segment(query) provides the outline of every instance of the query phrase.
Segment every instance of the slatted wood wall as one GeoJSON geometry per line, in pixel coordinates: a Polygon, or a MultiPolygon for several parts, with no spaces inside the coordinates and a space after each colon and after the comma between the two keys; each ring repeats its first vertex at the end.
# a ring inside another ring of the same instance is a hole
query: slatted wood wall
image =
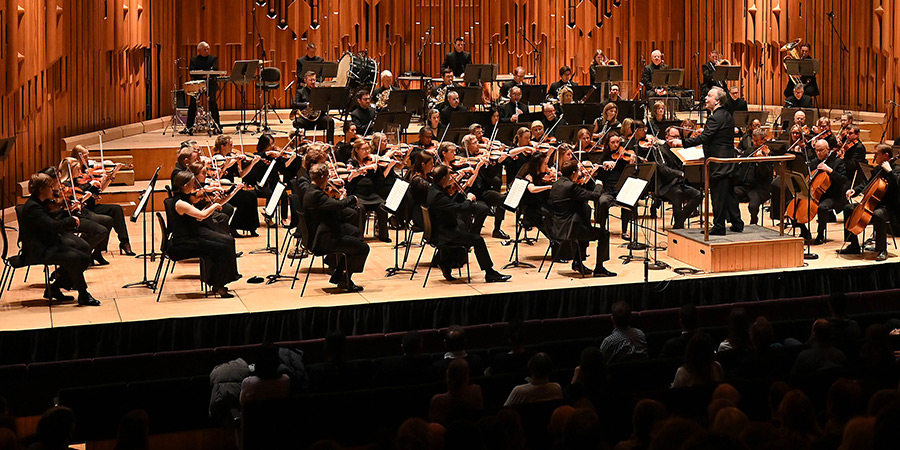
{"type": "MultiPolygon", "coordinates": [[[[599,47],[626,67],[626,79],[637,80],[643,63],[653,49],[661,49],[669,66],[686,68],[685,86],[697,87],[699,67],[712,47],[721,50],[727,59],[744,67],[744,94],[751,103],[779,104],[786,79],[781,66],[781,45],[798,37],[813,44],[813,56],[822,60],[820,107],[888,112],[885,99],[900,100],[898,85],[900,30],[895,24],[900,0],[567,0],[269,0],[266,6],[254,8],[254,0],[0,0],[0,109],[0,138],[18,136],[15,154],[0,165],[7,190],[41,166],[56,163],[63,137],[147,119],[146,49],[152,49],[151,116],[171,113],[170,91],[186,80],[186,63],[200,40],[209,41],[224,70],[236,60],[264,56],[283,71],[283,87],[294,77],[295,59],[304,54],[307,41],[318,44],[321,56],[334,61],[345,51],[366,50],[383,67],[398,73],[417,69],[434,76],[456,36],[464,36],[476,63],[498,62],[503,73],[520,64],[544,82],[552,83],[561,64],[572,66],[580,83],[586,82],[592,52],[599,47]],[[287,31],[275,28],[281,17],[286,19],[287,31]],[[276,20],[265,17],[270,8],[279,16],[276,20]],[[841,40],[849,51],[841,51],[841,40]]],[[[230,86],[223,91],[223,106],[234,109],[240,98],[230,86]]],[[[900,132],[900,119],[894,115],[888,137],[900,132]]],[[[277,106],[286,107],[286,93],[275,96],[277,106]]],[[[634,94],[634,84],[625,84],[626,92],[634,94]]]]}

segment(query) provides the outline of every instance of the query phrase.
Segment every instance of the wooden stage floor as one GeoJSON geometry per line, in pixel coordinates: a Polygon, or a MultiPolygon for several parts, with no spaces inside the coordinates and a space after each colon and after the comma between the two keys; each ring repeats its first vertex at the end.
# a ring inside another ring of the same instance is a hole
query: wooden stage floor
{"type": "MultiPolygon", "coordinates": [[[[142,260],[112,252],[106,256],[111,265],[91,268],[85,273],[90,290],[103,304],[99,307],[81,307],[74,303],[50,304],[42,296],[42,276],[38,267],[34,267],[27,282],[23,282],[25,270],[17,271],[11,290],[0,299],[0,331],[36,329],[185,317],[207,316],[407,301],[422,299],[470,296],[502,292],[514,292],[620,284],[642,282],[644,269],[641,262],[622,263],[620,257],[629,253],[619,233],[621,229],[618,219],[612,218],[611,260],[606,266],[619,275],[613,278],[581,278],[571,271],[569,264],[556,264],[547,280],[536,269],[522,268],[500,269],[513,276],[510,282],[487,284],[472,255],[472,282],[467,285],[465,278],[452,282],[445,281],[438,270],[433,270],[426,289],[421,286],[427,266],[420,265],[420,273],[410,282],[408,274],[386,278],[384,269],[393,265],[394,255],[391,245],[367,237],[372,249],[364,272],[355,276],[354,281],[366,289],[359,293],[338,293],[319,270],[321,266],[317,260],[304,297],[300,297],[302,280],[309,262],[304,259],[296,289],[290,290],[290,280],[270,284],[250,284],[246,281],[253,276],[265,276],[274,272],[275,258],[273,254],[249,254],[266,245],[266,228],[260,228],[260,237],[237,239],[237,249],[245,254],[237,261],[244,278],[228,285],[236,295],[233,299],[207,298],[200,293],[199,268],[196,262],[179,263],[168,277],[161,300],[157,303],[155,294],[143,287],[124,289],[122,285],[142,280],[142,260]]],[[[741,273],[789,272],[828,268],[843,268],[875,265],[874,253],[849,257],[835,254],[841,246],[841,223],[830,223],[828,232],[829,242],[811,249],[820,258],[807,261],[806,267],[741,273]]],[[[497,269],[506,264],[511,248],[488,235],[494,219],[488,218],[484,234],[497,269]]],[[[649,281],[654,282],[692,278],[727,277],[737,273],[680,275],[670,269],[649,271],[649,281]]],[[[548,242],[543,236],[535,246],[520,245],[520,260],[539,266],[548,242]]],[[[128,224],[134,250],[139,253],[142,247],[141,221],[128,224]]],[[[663,250],[659,250],[659,259],[675,268],[691,266],[673,259],[663,250]]],[[[508,214],[503,226],[507,233],[514,234],[512,216],[508,214]]],[[[891,256],[887,263],[896,262],[897,252],[889,241],[891,256]]],[[[412,266],[419,248],[415,248],[406,267],[412,266]]],[[[666,247],[666,235],[659,235],[659,247],[666,247]]],[[[158,263],[147,263],[151,278],[158,263]]],[[[427,248],[423,260],[427,265],[432,251],[427,248]]],[[[117,248],[117,240],[111,236],[110,248],[117,248]]],[[[293,268],[286,265],[283,273],[293,274],[293,268]]],[[[10,232],[10,242],[16,242],[16,232],[10,232]]],[[[586,261],[592,266],[593,256],[586,261]]],[[[284,230],[278,231],[283,239],[284,230]]]]}

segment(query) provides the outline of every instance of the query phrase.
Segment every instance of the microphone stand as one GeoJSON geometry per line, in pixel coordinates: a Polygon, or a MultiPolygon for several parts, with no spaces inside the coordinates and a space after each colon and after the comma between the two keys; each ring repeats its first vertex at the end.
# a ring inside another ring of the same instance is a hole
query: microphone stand
{"type": "MultiPolygon", "coordinates": [[[[654,213],[653,218],[654,241],[653,248],[653,262],[650,264],[649,252],[645,259],[644,270],[645,283],[648,277],[647,270],[662,270],[671,267],[666,263],[658,260],[658,237],[659,233],[658,228],[658,215],[654,213]]],[[[662,165],[664,160],[661,156],[660,141],[658,140],[653,145],[650,152],[653,156],[654,160],[658,167],[662,165]]],[[[659,188],[659,169],[654,175],[654,185],[653,196],[661,200],[658,196],[659,188]]],[[[663,217],[665,209],[664,204],[661,202],[662,208],[661,208],[663,217]]]]}
{"type": "Polygon", "coordinates": [[[841,34],[834,24],[834,13],[832,11],[826,14],[832,29],[832,33],[837,35],[840,44],[841,58],[841,66],[847,68],[845,75],[841,77],[841,90],[842,104],[845,105],[848,103],[844,101],[846,95],[845,88],[845,84],[850,75],[849,72],[849,68],[844,62],[844,53],[850,54],[850,50],[846,47],[841,34]]]}
{"type": "MultiPolygon", "coordinates": [[[[886,100],[886,104],[887,103],[891,104],[891,109],[888,117],[886,122],[884,123],[889,123],[893,120],[894,110],[897,105],[897,103],[892,100],[886,100]]],[[[887,131],[887,127],[883,127],[883,132],[881,138],[879,142],[884,142],[885,140],[886,135],[887,131]]]]}
{"type": "Polygon", "coordinates": [[[541,52],[538,48],[527,36],[525,32],[525,27],[521,28],[521,33],[523,37],[525,42],[529,44],[532,48],[535,55],[536,65],[535,76],[537,80],[541,79],[541,52]]]}

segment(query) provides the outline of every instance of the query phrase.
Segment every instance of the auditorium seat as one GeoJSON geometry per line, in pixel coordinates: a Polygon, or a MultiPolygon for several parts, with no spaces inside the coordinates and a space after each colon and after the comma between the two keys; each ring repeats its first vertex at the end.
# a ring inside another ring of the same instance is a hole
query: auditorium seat
{"type": "Polygon", "coordinates": [[[172,366],[163,366],[156,362],[153,354],[147,353],[142,354],[93,358],[91,384],[98,384],[128,382],[164,376],[165,372],[170,372],[172,366]]]}
{"type": "Polygon", "coordinates": [[[212,369],[217,365],[221,363],[217,361],[215,351],[207,348],[208,349],[202,349],[162,352],[154,353],[154,364],[166,368],[171,372],[171,368],[177,367],[178,369],[177,376],[199,376],[203,375],[208,376],[212,369]]]}

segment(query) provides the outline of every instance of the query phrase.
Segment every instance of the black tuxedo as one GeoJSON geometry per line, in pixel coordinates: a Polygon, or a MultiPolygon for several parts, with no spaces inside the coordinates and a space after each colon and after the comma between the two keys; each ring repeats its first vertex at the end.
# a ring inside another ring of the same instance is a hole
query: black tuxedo
{"type": "MultiPolygon", "coordinates": [[[[459,216],[471,214],[476,204],[466,199],[460,194],[450,197],[445,190],[436,183],[432,183],[427,196],[427,204],[432,225],[432,242],[439,245],[461,245],[467,247],[473,247],[479,266],[483,270],[492,269],[493,263],[484,240],[480,235],[464,231],[459,228],[459,216]]],[[[443,254],[439,255],[441,267],[452,267],[460,263],[456,255],[443,254]]]]}
{"type": "MultiPolygon", "coordinates": [[[[710,192],[713,205],[714,225],[713,230],[724,232],[725,222],[730,221],[735,229],[743,229],[737,198],[734,194],[730,177],[735,173],[734,164],[712,164],[710,168],[710,192]]],[[[705,157],[730,158],[737,156],[734,145],[734,123],[732,115],[725,108],[720,106],[714,110],[708,119],[700,136],[682,140],[684,147],[703,145],[705,157]]]]}
{"type": "Polygon", "coordinates": [[[701,93],[701,97],[705,97],[705,96],[711,88],[717,86],[727,90],[727,86],[725,81],[717,81],[713,79],[716,70],[716,66],[713,62],[704,63],[701,68],[703,81],[700,86],[701,93]]]}
{"type": "Polygon", "coordinates": [[[748,111],[749,109],[746,100],[740,97],[735,100],[728,96],[726,100],[725,106],[732,114],[737,111],[748,111]]]}
{"type": "MultiPolygon", "coordinates": [[[[900,184],[900,166],[892,165],[892,172],[886,172],[880,167],[873,171],[871,178],[882,177],[886,180],[888,188],[883,200],[873,212],[870,223],[873,227],[875,243],[875,252],[887,251],[886,232],[886,220],[895,221],[900,211],[900,184]]],[[[844,215],[845,227],[854,210],[855,205],[847,204],[844,208],[844,215]]],[[[844,240],[853,244],[859,245],[858,238],[845,229],[844,240]]],[[[863,186],[856,190],[856,195],[862,194],[863,186]]]]}
{"type": "Polygon", "coordinates": [[[452,112],[464,112],[468,110],[460,103],[455,108],[447,104],[440,110],[440,120],[442,124],[449,126],[450,120],[450,116],[452,112]]]}
{"type": "Polygon", "coordinates": [[[76,231],[76,220],[71,217],[56,219],[50,215],[48,207],[32,195],[23,205],[19,217],[19,240],[21,244],[21,258],[23,263],[30,264],[42,264],[57,265],[58,286],[65,289],[77,289],[81,292],[87,289],[83,274],[91,264],[91,258],[89,254],[75,249],[65,244],[60,234],[76,231]]]}
{"type": "Polygon", "coordinates": [[[804,95],[798,100],[793,94],[785,98],[785,107],[792,108],[813,108],[812,96],[804,95]]]}
{"type": "Polygon", "coordinates": [[[582,246],[586,246],[589,241],[597,241],[596,261],[597,267],[609,259],[609,232],[604,229],[590,225],[590,219],[584,215],[585,206],[588,201],[596,201],[600,199],[601,193],[599,189],[589,190],[583,186],[573,182],[568,178],[562,177],[553,184],[549,194],[549,206],[553,213],[550,234],[559,239],[572,239],[580,241],[582,246]]]}
{"type": "Polygon", "coordinates": [[[369,135],[375,132],[374,127],[374,122],[376,115],[376,109],[371,105],[368,109],[356,108],[350,115],[353,122],[357,128],[357,133],[362,136],[365,135],[369,135]]]}
{"type": "MultiPolygon", "coordinates": [[[[217,77],[213,76],[208,77],[191,75],[192,80],[208,80],[207,86],[208,98],[208,109],[217,125],[220,122],[219,117],[219,112],[216,99],[218,90],[217,77]]],[[[189,68],[190,71],[199,70],[219,70],[218,61],[217,57],[210,55],[205,57],[196,55],[190,59],[189,68]]],[[[191,95],[189,104],[188,115],[186,126],[189,128],[193,127],[196,118],[197,110],[197,100],[191,95]]]]}
{"type": "MultiPolygon", "coordinates": [[[[302,84],[305,78],[305,74],[304,63],[309,62],[324,62],[323,58],[319,56],[315,56],[312,58],[307,57],[309,56],[304,55],[296,60],[296,75],[298,82],[298,84],[302,84]]],[[[318,75],[317,77],[317,81],[321,81],[319,79],[318,75]]]]}
{"type": "Polygon", "coordinates": [[[472,58],[470,53],[465,51],[461,52],[451,51],[445,55],[444,61],[441,65],[441,69],[450,68],[453,72],[455,77],[461,76],[465,71],[466,66],[473,63],[472,58]]]}
{"type": "MultiPolygon", "coordinates": [[[[363,271],[369,251],[369,246],[359,238],[359,230],[353,221],[346,221],[348,217],[354,215],[347,209],[352,209],[351,205],[356,201],[355,197],[348,197],[343,200],[339,200],[329,196],[317,185],[313,183],[308,186],[304,195],[302,203],[313,248],[318,251],[334,251],[346,253],[349,260],[346,268],[352,273],[358,273],[363,271]]],[[[336,272],[340,272],[345,269],[343,261],[339,258],[335,261],[327,260],[328,264],[335,268],[336,272]]]]}

